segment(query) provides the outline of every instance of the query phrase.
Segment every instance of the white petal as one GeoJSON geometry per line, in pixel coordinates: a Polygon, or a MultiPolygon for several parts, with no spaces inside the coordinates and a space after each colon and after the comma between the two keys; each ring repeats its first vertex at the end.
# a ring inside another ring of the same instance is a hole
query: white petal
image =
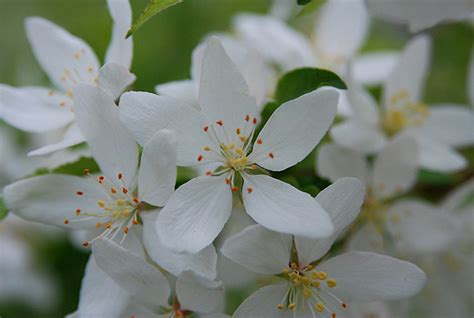
{"type": "Polygon", "coordinates": [[[9,185],[4,188],[3,193],[5,202],[8,208],[21,217],[28,220],[48,224],[52,224],[72,228],[93,228],[97,220],[89,220],[78,222],[70,222],[75,219],[80,220],[85,218],[82,216],[76,217],[76,209],[80,209],[89,213],[101,213],[96,201],[104,198],[104,194],[103,190],[96,181],[90,178],[82,178],[74,176],[55,174],[50,174],[21,180],[9,185]],[[64,224],[65,219],[71,220],[68,225],[64,224]],[[82,196],[75,193],[79,191],[84,192],[82,196]]]}
{"type": "Polygon", "coordinates": [[[391,257],[372,253],[362,252],[350,252],[332,258],[317,267],[318,270],[327,271],[328,275],[337,281],[337,286],[331,289],[332,292],[344,301],[364,301],[387,300],[395,300],[409,297],[414,295],[419,292],[426,282],[426,276],[424,272],[414,264],[396,259],[391,257]]]}
{"type": "Polygon", "coordinates": [[[375,160],[373,168],[373,187],[374,195],[379,198],[388,198],[394,195],[403,193],[410,189],[414,184],[417,178],[419,149],[416,141],[409,136],[401,136],[389,142],[386,146],[380,153],[375,160]]]}
{"type": "Polygon", "coordinates": [[[466,167],[467,163],[466,159],[452,148],[434,140],[421,135],[416,136],[419,149],[419,164],[423,167],[430,170],[442,172],[453,172],[458,171],[466,167]]]}
{"type": "Polygon", "coordinates": [[[248,213],[254,220],[270,230],[312,238],[320,238],[327,237],[333,233],[333,226],[327,212],[308,194],[301,191],[286,183],[265,175],[244,175],[244,185],[242,193],[244,205],[248,213]],[[246,189],[252,188],[251,192],[246,189]]]}
{"type": "Polygon", "coordinates": [[[362,122],[366,123],[371,126],[375,127],[379,124],[379,120],[380,114],[376,100],[372,96],[369,92],[357,83],[351,83],[348,91],[347,92],[351,107],[356,118],[362,122]]]}
{"type": "Polygon", "coordinates": [[[288,318],[293,317],[293,312],[278,309],[277,306],[284,297],[288,289],[288,282],[280,282],[282,283],[272,284],[258,290],[250,296],[238,307],[233,316],[235,318],[288,318]]]}
{"type": "Polygon", "coordinates": [[[24,131],[33,132],[45,132],[64,127],[74,120],[74,114],[69,110],[72,105],[72,100],[61,93],[38,87],[16,88],[5,85],[0,85],[0,117],[9,124],[24,131]]]}
{"type": "Polygon", "coordinates": [[[131,65],[133,52],[133,46],[132,37],[125,38],[126,35],[131,26],[132,20],[132,13],[129,1],[127,0],[108,0],[107,2],[110,14],[113,20],[112,35],[111,41],[107,50],[105,58],[106,63],[116,63],[122,65],[124,68],[129,69],[131,65]]]}
{"type": "Polygon", "coordinates": [[[118,107],[114,103],[113,99],[100,89],[92,86],[84,85],[79,85],[74,91],[74,99],[76,107],[76,112],[77,122],[87,141],[93,156],[104,174],[114,181],[120,172],[123,176],[123,181],[128,188],[134,179],[138,165],[138,148],[136,143],[119,119],[118,107]]]}
{"type": "Polygon", "coordinates": [[[248,227],[239,233],[227,239],[221,249],[221,253],[226,257],[230,259],[234,262],[243,266],[255,272],[263,274],[280,274],[289,263],[292,244],[292,236],[275,232],[266,229],[258,224],[256,224],[248,227]]]}
{"type": "Polygon", "coordinates": [[[134,82],[136,78],[128,69],[123,66],[119,64],[113,63],[108,63],[103,66],[99,71],[98,86],[114,99],[118,98],[125,88],[134,82]]]}
{"type": "Polygon", "coordinates": [[[207,280],[199,277],[190,272],[185,272],[178,276],[176,283],[176,295],[182,307],[195,312],[204,313],[211,313],[220,310],[224,302],[224,290],[220,282],[207,280]]]}
{"type": "Polygon", "coordinates": [[[385,240],[380,230],[380,226],[376,225],[372,222],[368,222],[359,228],[355,233],[350,236],[348,250],[353,251],[363,251],[374,252],[382,254],[387,254],[394,251],[388,249],[386,245],[385,240]]]}
{"type": "Polygon", "coordinates": [[[466,203],[470,201],[469,200],[470,196],[474,193],[474,179],[470,179],[470,180],[466,182],[462,185],[447,195],[443,200],[441,205],[444,209],[450,213],[454,213],[460,211],[464,211],[462,209],[466,207],[466,203]]]}
{"type": "Polygon", "coordinates": [[[32,151],[28,153],[28,156],[41,156],[50,154],[54,152],[68,148],[72,146],[77,145],[85,141],[85,139],[82,133],[77,124],[71,124],[67,129],[64,134],[61,140],[55,143],[44,146],[38,149],[32,151]]]}
{"type": "Polygon", "coordinates": [[[215,279],[217,274],[216,271],[217,255],[214,247],[211,245],[205,248],[197,254],[178,253],[168,248],[164,245],[157,234],[155,224],[158,213],[148,212],[141,213],[144,227],[143,232],[143,242],[150,258],[163,268],[178,277],[182,272],[191,271],[208,279],[215,279]]]}
{"type": "Polygon", "coordinates": [[[341,124],[335,125],[330,131],[331,137],[333,138],[334,142],[341,146],[366,154],[372,154],[381,150],[384,146],[386,142],[386,138],[378,128],[370,125],[359,120],[355,120],[351,119],[341,124]]]}
{"type": "Polygon", "coordinates": [[[232,193],[229,186],[225,181],[226,176],[212,177],[205,176],[195,178],[178,188],[168,201],[164,209],[161,211],[156,223],[158,234],[165,245],[179,252],[197,253],[212,243],[224,226],[230,215],[232,207],[232,193]]]}
{"type": "Polygon", "coordinates": [[[362,0],[343,1],[335,0],[329,0],[321,9],[319,19],[315,27],[316,46],[324,55],[347,59],[353,56],[363,44],[367,35],[370,22],[368,13],[362,0]],[[336,42],[334,39],[338,39],[336,42]]]}
{"type": "Polygon", "coordinates": [[[77,311],[73,317],[76,318],[104,317],[117,318],[121,318],[129,303],[131,297],[129,293],[128,293],[118,285],[104,272],[97,266],[93,256],[91,256],[87,264],[84,277],[82,283],[80,292],[79,303],[77,311]]]}
{"type": "Polygon", "coordinates": [[[99,63],[94,53],[87,43],[80,39],[72,35],[65,30],[51,22],[42,18],[36,17],[30,17],[25,20],[25,27],[28,38],[36,58],[55,85],[61,88],[65,91],[71,88],[78,83],[83,83],[94,84],[99,67],[99,63]]]}
{"type": "Polygon", "coordinates": [[[337,108],[338,93],[334,90],[330,89],[320,89],[304,95],[281,105],[272,115],[260,133],[256,140],[262,140],[262,144],[255,143],[254,148],[248,160],[256,163],[266,169],[276,171],[280,171],[290,167],[296,164],[305,158],[315,147],[328,130],[335,116],[337,108]],[[273,158],[269,156],[270,152],[273,156],[273,158]]]}
{"type": "Polygon", "coordinates": [[[142,155],[138,175],[138,186],[140,199],[150,204],[157,206],[164,206],[166,202],[174,191],[177,171],[176,166],[176,139],[173,133],[168,130],[160,130],[146,143],[142,155]]]}
{"type": "Polygon", "coordinates": [[[169,282],[159,270],[148,263],[141,257],[113,242],[107,239],[100,239],[95,241],[92,247],[95,260],[98,266],[120,286],[134,297],[139,302],[150,308],[157,308],[161,305],[166,305],[170,294],[170,289],[169,282]]]}
{"type": "Polygon", "coordinates": [[[298,258],[301,266],[305,266],[322,257],[329,251],[333,243],[344,229],[353,222],[359,213],[365,196],[365,187],[360,181],[354,178],[341,178],[333,184],[322,191],[316,196],[316,200],[328,213],[334,225],[334,234],[326,239],[321,239],[317,240],[304,238],[296,236],[295,242],[298,253],[298,258]]]}
{"type": "Polygon", "coordinates": [[[397,63],[399,56],[399,52],[389,51],[377,51],[363,54],[355,58],[352,65],[352,73],[357,82],[367,85],[377,85],[385,81],[397,63]]]}
{"type": "Polygon", "coordinates": [[[192,80],[183,80],[179,81],[170,82],[162,84],[155,86],[155,90],[157,94],[166,96],[171,97],[175,99],[182,100],[188,104],[199,110],[198,91],[198,83],[192,80]]]}
{"type": "Polygon", "coordinates": [[[435,140],[448,146],[455,147],[460,147],[474,144],[474,113],[472,109],[458,105],[437,105],[430,108],[430,114],[422,125],[417,131],[427,137],[435,140]]]}
{"type": "Polygon", "coordinates": [[[442,1],[430,2],[432,1],[414,1],[396,0],[388,1],[368,0],[368,7],[372,14],[391,21],[408,24],[411,32],[416,32],[433,26],[443,21],[459,20],[467,18],[472,14],[472,2],[461,0],[453,0],[448,2],[442,1]]]}
{"type": "Polygon", "coordinates": [[[427,76],[430,60],[431,41],[429,37],[424,35],[419,35],[412,39],[406,46],[393,70],[390,74],[385,84],[383,98],[385,107],[388,108],[392,107],[391,99],[395,96],[406,93],[407,97],[410,102],[416,102],[420,101],[422,96],[425,80],[427,76]]]}
{"type": "Polygon", "coordinates": [[[334,144],[324,144],[318,151],[316,163],[316,169],[318,174],[334,182],[339,179],[345,177],[354,177],[359,179],[366,185],[369,177],[368,164],[363,155],[352,150],[340,147],[334,144]]]}
{"type": "Polygon", "coordinates": [[[244,126],[246,114],[255,117],[257,113],[257,107],[255,98],[249,96],[248,87],[242,75],[241,75],[218,39],[213,37],[209,39],[205,48],[204,52],[199,89],[199,100],[202,111],[209,121],[208,124],[212,124],[216,121],[222,120],[224,124],[223,127],[229,137],[235,134],[235,130],[244,126]]]}
{"type": "Polygon", "coordinates": [[[250,270],[245,267],[233,262],[228,258],[222,255],[223,254],[218,254],[217,267],[218,277],[222,282],[225,288],[231,290],[243,288],[249,286],[255,282],[257,278],[258,274],[250,270]]]}
{"type": "Polygon", "coordinates": [[[392,205],[387,212],[388,220],[388,228],[394,237],[397,237],[396,242],[399,250],[414,253],[417,255],[424,254],[432,255],[432,254],[445,251],[450,245],[458,232],[452,217],[440,209],[422,201],[414,200],[402,200],[392,205]]]}
{"type": "Polygon", "coordinates": [[[234,22],[234,26],[239,37],[243,39],[247,44],[257,50],[263,57],[269,61],[277,64],[287,71],[298,67],[314,65],[315,62],[312,50],[311,45],[304,35],[292,29],[280,20],[269,16],[262,16],[246,14],[238,15],[234,22]]]}
{"type": "Polygon", "coordinates": [[[178,165],[183,166],[195,165],[198,163],[197,158],[201,151],[203,146],[210,145],[210,140],[203,131],[205,124],[205,119],[199,111],[179,100],[164,96],[141,92],[130,92],[122,95],[120,101],[120,117],[122,121],[141,145],[145,145],[148,140],[160,129],[168,129],[172,131],[176,134],[177,142],[177,155],[178,165]]]}

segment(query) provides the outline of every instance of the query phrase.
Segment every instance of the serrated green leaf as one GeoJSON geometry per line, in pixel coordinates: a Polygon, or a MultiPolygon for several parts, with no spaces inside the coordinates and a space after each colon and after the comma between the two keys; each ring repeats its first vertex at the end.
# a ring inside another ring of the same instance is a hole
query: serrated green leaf
{"type": "Polygon", "coordinates": [[[127,33],[126,38],[130,37],[133,34],[146,22],[152,17],[162,11],[170,7],[182,2],[184,0],[150,0],[146,7],[143,10],[140,15],[135,21],[127,33]]]}
{"type": "Polygon", "coordinates": [[[324,86],[330,86],[342,89],[347,89],[346,85],[340,77],[331,71],[314,68],[301,68],[289,72],[282,76],[278,82],[275,97],[276,101],[280,104],[298,97],[324,86]]]}
{"type": "Polygon", "coordinates": [[[4,219],[7,215],[8,214],[8,210],[7,207],[6,207],[2,197],[0,195],[0,221],[4,219]]]}

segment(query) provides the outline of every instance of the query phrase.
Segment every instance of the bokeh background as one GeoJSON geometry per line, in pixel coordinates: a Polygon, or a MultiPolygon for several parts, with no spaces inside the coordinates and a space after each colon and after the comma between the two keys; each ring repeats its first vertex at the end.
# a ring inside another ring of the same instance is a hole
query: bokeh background
{"type": "MultiPolygon", "coordinates": [[[[7,221],[0,224],[0,318],[50,318],[63,317],[76,309],[82,276],[89,253],[83,249],[75,247],[68,236],[55,228],[38,226],[34,227],[9,217],[7,221]]],[[[185,0],[182,4],[173,7],[154,17],[139,30],[134,37],[135,48],[132,70],[138,77],[132,88],[138,90],[152,91],[156,84],[189,77],[191,51],[208,32],[232,32],[232,17],[237,13],[245,11],[266,13],[270,6],[271,0],[185,0]]],[[[16,86],[48,86],[48,80],[34,58],[24,32],[23,21],[26,16],[42,16],[60,25],[89,43],[99,57],[103,57],[110,39],[111,23],[105,0],[0,0],[0,82],[16,86]]],[[[446,102],[467,104],[467,66],[474,39],[474,27],[466,22],[434,27],[428,31],[433,38],[432,67],[426,87],[425,100],[428,104],[446,102]]],[[[0,187],[16,177],[27,174],[42,165],[37,162],[30,162],[24,155],[34,147],[35,139],[0,122],[0,187]]],[[[405,28],[374,20],[369,38],[362,51],[385,49],[401,49],[410,36],[405,28]]],[[[473,173],[472,168],[461,175],[441,175],[423,172],[419,191],[435,201],[437,193],[444,193],[473,173]],[[424,180],[429,189],[422,189],[424,180]]],[[[288,21],[301,30],[310,31],[315,18],[314,13],[292,19],[288,21]]],[[[148,0],[131,0],[135,18],[146,4],[148,0]]],[[[472,150],[467,150],[463,153],[469,157],[470,167],[474,167],[472,150]]],[[[379,95],[379,88],[373,86],[371,90],[375,95],[379,95]]]]}

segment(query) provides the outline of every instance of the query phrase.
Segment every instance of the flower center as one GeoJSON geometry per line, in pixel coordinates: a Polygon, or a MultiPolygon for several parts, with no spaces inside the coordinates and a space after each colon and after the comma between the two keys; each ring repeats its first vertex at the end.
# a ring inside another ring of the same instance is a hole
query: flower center
{"type": "MultiPolygon", "coordinates": [[[[122,181],[123,176],[121,172],[117,176],[118,183],[122,184],[119,190],[113,183],[106,180],[104,176],[97,177],[97,181],[104,191],[104,198],[97,201],[99,211],[94,212],[88,211],[82,211],[79,207],[75,211],[76,218],[71,220],[65,219],[63,224],[68,224],[72,222],[79,222],[84,221],[97,220],[95,227],[103,230],[100,234],[91,240],[83,242],[83,246],[87,247],[97,239],[106,237],[113,240],[121,231],[123,234],[120,244],[124,241],[132,225],[138,225],[138,214],[142,205],[139,199],[131,194],[122,181]]],[[[87,200],[87,194],[82,191],[78,191],[74,194],[87,200]]],[[[84,173],[90,177],[89,170],[85,168],[84,173]]]]}
{"type": "MultiPolygon", "coordinates": [[[[204,152],[198,155],[197,161],[207,160],[211,162],[217,162],[221,164],[218,168],[213,171],[207,171],[205,175],[212,176],[217,176],[227,174],[226,183],[230,185],[233,192],[239,191],[234,182],[236,174],[243,173],[247,170],[255,170],[258,166],[249,160],[248,155],[252,149],[252,142],[254,137],[258,119],[247,114],[244,118],[242,127],[238,127],[231,135],[225,129],[225,123],[221,120],[216,121],[214,124],[203,127],[203,131],[207,134],[212,143],[202,148],[204,152]]],[[[256,141],[257,144],[262,144],[263,140],[259,137],[256,141]]],[[[269,158],[274,158],[273,152],[268,154],[269,158]]],[[[246,190],[250,193],[253,190],[250,188],[246,190]]]]}
{"type": "Polygon", "coordinates": [[[429,109],[426,104],[419,102],[411,102],[407,91],[400,91],[392,96],[390,101],[391,105],[390,109],[385,112],[382,122],[382,128],[388,135],[392,136],[406,128],[420,126],[426,119],[429,115],[429,109]]]}
{"type": "Polygon", "coordinates": [[[336,318],[336,312],[334,306],[340,306],[346,310],[347,304],[342,301],[329,290],[333,288],[337,285],[337,281],[329,277],[327,272],[321,271],[316,271],[312,265],[308,265],[300,269],[296,263],[291,263],[289,267],[283,270],[283,275],[290,283],[289,287],[282,300],[276,307],[281,310],[295,310],[299,308],[309,308],[314,317],[318,311],[320,313],[326,312],[330,314],[332,318],[336,318]]]}

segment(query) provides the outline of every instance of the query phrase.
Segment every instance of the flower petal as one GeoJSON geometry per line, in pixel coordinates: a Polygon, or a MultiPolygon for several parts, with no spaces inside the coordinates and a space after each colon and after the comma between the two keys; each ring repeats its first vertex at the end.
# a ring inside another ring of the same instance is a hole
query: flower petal
{"type": "Polygon", "coordinates": [[[305,158],[316,146],[328,130],[335,116],[337,109],[338,93],[332,89],[319,89],[288,102],[279,107],[272,115],[262,130],[257,138],[262,143],[256,142],[253,150],[249,157],[249,160],[256,163],[266,169],[276,171],[281,171],[296,164],[305,158]]]}
{"type": "Polygon", "coordinates": [[[430,107],[430,114],[426,119],[422,126],[417,129],[423,135],[451,147],[460,147],[474,144],[474,129],[473,125],[474,121],[474,113],[472,109],[458,105],[438,105],[430,107]]]}
{"type": "Polygon", "coordinates": [[[4,199],[7,207],[14,213],[23,218],[32,221],[48,224],[56,225],[74,229],[80,229],[95,228],[95,224],[98,220],[86,220],[79,222],[70,222],[73,220],[80,220],[85,218],[81,216],[76,217],[76,209],[80,209],[89,213],[101,213],[96,201],[104,198],[103,190],[96,181],[89,178],[83,178],[67,175],[51,174],[49,175],[39,176],[21,180],[7,186],[3,190],[4,199]],[[71,220],[66,226],[65,219],[71,220]],[[84,195],[76,195],[79,190],[84,195]]]}
{"type": "Polygon", "coordinates": [[[232,207],[232,193],[229,186],[225,181],[226,176],[212,177],[204,176],[195,178],[178,188],[159,215],[156,224],[158,234],[164,245],[179,252],[197,253],[212,243],[224,226],[230,215],[232,207]]]}
{"type": "Polygon", "coordinates": [[[316,200],[328,213],[334,225],[334,232],[329,238],[316,240],[295,236],[295,242],[298,253],[298,258],[301,266],[305,266],[322,257],[328,252],[334,242],[345,228],[351,224],[359,214],[362,205],[364,201],[365,193],[365,187],[360,181],[354,178],[341,178],[333,184],[322,191],[316,196],[316,200]]]}
{"type": "Polygon", "coordinates": [[[72,105],[72,101],[65,95],[61,93],[38,87],[34,87],[16,88],[5,85],[0,85],[0,117],[9,124],[24,131],[40,133],[57,129],[64,127],[74,120],[74,115],[69,109],[72,105]]]}
{"type": "Polygon", "coordinates": [[[370,93],[356,82],[351,84],[348,91],[348,95],[352,109],[356,118],[362,122],[366,123],[371,126],[375,127],[379,125],[380,114],[377,103],[370,93]]]}
{"type": "Polygon", "coordinates": [[[316,47],[326,56],[348,59],[355,55],[364,42],[368,32],[370,21],[368,13],[365,4],[362,0],[355,0],[342,2],[338,0],[329,0],[321,8],[319,19],[315,26],[316,47]],[[338,39],[336,42],[334,39],[338,39]]]}
{"type": "Polygon", "coordinates": [[[177,142],[177,164],[180,166],[192,166],[198,163],[197,158],[202,150],[202,147],[211,143],[210,138],[202,131],[205,124],[205,119],[199,111],[181,101],[165,96],[160,96],[153,94],[142,92],[130,92],[122,95],[120,101],[120,118],[139,143],[143,146],[159,129],[168,129],[172,131],[176,134],[177,142]]]}
{"type": "Polygon", "coordinates": [[[168,130],[160,130],[146,143],[142,155],[138,175],[138,182],[139,196],[141,200],[153,205],[163,207],[166,202],[174,191],[177,171],[176,166],[176,139],[173,133],[168,130]]]}
{"type": "Polygon", "coordinates": [[[128,86],[134,82],[136,78],[128,69],[123,66],[119,64],[113,63],[108,63],[103,66],[99,71],[98,82],[98,86],[114,99],[117,99],[124,90],[128,86]]]}
{"type": "Polygon", "coordinates": [[[61,140],[57,142],[40,148],[32,151],[28,153],[28,156],[41,156],[50,154],[54,152],[68,148],[72,146],[77,145],[85,141],[85,139],[81,131],[78,126],[74,123],[69,126],[65,132],[61,140]]]}
{"type": "Polygon", "coordinates": [[[269,16],[263,16],[247,14],[238,15],[234,22],[234,26],[239,37],[243,39],[249,46],[255,49],[266,59],[281,66],[284,70],[288,70],[304,66],[313,66],[315,62],[311,45],[303,34],[295,31],[280,20],[269,16]]]}
{"type": "Polygon", "coordinates": [[[229,136],[234,135],[237,128],[242,128],[247,114],[254,118],[257,114],[257,107],[255,99],[249,95],[247,84],[228,55],[220,42],[217,38],[214,37],[209,39],[204,51],[199,88],[199,102],[203,113],[210,122],[207,124],[211,124],[217,121],[223,120],[223,129],[229,136]]]}
{"type": "Polygon", "coordinates": [[[374,52],[369,52],[361,55],[355,58],[352,65],[352,72],[353,76],[357,82],[366,85],[377,85],[385,81],[393,70],[399,58],[399,53],[394,51],[376,51],[374,52]]]}
{"type": "Polygon", "coordinates": [[[420,200],[405,200],[397,202],[391,206],[387,212],[388,220],[388,228],[393,236],[397,238],[396,243],[400,251],[404,251],[418,255],[422,254],[427,255],[432,255],[435,253],[445,251],[450,245],[458,232],[458,229],[451,216],[440,209],[420,200]]]}
{"type": "Polygon", "coordinates": [[[276,307],[284,297],[288,289],[288,282],[281,282],[279,283],[269,285],[258,290],[250,296],[238,307],[233,316],[235,318],[248,318],[252,317],[267,318],[288,318],[293,317],[293,312],[286,310],[281,310],[276,307]]]}
{"type": "Polygon", "coordinates": [[[155,90],[157,94],[174,98],[174,99],[183,100],[183,101],[197,109],[200,109],[198,98],[198,83],[193,80],[184,80],[180,81],[169,82],[155,86],[155,90]]]}
{"type": "Polygon", "coordinates": [[[388,198],[392,196],[406,192],[413,186],[417,178],[419,149],[416,141],[409,136],[401,136],[391,141],[380,153],[374,161],[373,172],[373,187],[374,195],[379,198],[388,198]]]}
{"type": "Polygon", "coordinates": [[[242,193],[244,205],[248,213],[254,220],[270,230],[312,238],[321,238],[330,236],[333,231],[333,226],[327,212],[309,195],[301,191],[286,183],[265,175],[244,175],[244,185],[242,193]]]}
{"type": "Polygon", "coordinates": [[[211,281],[197,276],[191,272],[185,272],[178,276],[176,283],[176,294],[183,308],[192,311],[202,313],[210,313],[222,310],[224,299],[224,290],[221,283],[217,281],[211,281]]]}
{"type": "Polygon", "coordinates": [[[131,65],[133,52],[133,46],[132,37],[126,38],[126,35],[131,26],[132,20],[132,13],[129,1],[127,0],[108,0],[107,2],[110,14],[113,20],[112,35],[111,41],[107,50],[105,58],[106,63],[116,63],[129,70],[131,65]]]}
{"type": "Polygon", "coordinates": [[[463,212],[466,207],[469,206],[469,200],[472,194],[474,194],[474,179],[470,179],[462,185],[457,188],[447,195],[443,200],[441,205],[443,209],[445,209],[449,213],[463,212]]]}
{"type": "Polygon", "coordinates": [[[430,62],[430,58],[431,42],[429,37],[424,35],[419,35],[412,39],[406,46],[393,70],[390,74],[385,84],[383,98],[385,107],[388,108],[392,107],[392,99],[401,94],[406,94],[409,102],[416,102],[420,101],[422,96],[425,80],[427,76],[430,62]]]}
{"type": "Polygon", "coordinates": [[[454,172],[465,168],[467,164],[466,159],[460,154],[450,147],[432,139],[419,134],[420,135],[415,136],[418,143],[419,151],[419,164],[423,167],[430,170],[442,172],[454,172]]]}
{"type": "Polygon", "coordinates": [[[98,266],[118,284],[122,288],[132,295],[136,300],[150,308],[157,308],[168,303],[168,298],[170,294],[170,288],[169,283],[165,276],[157,269],[147,262],[143,258],[124,248],[110,240],[106,239],[100,239],[95,241],[92,247],[94,258],[98,266]]]}
{"type": "Polygon", "coordinates": [[[364,301],[387,300],[395,300],[409,297],[418,293],[424,285],[426,281],[426,276],[424,272],[414,264],[387,256],[372,253],[362,252],[350,252],[332,258],[317,267],[318,270],[326,271],[330,277],[337,281],[337,285],[330,291],[345,301],[364,301]]]}
{"type": "Polygon", "coordinates": [[[363,155],[352,150],[340,147],[334,144],[324,144],[319,150],[318,155],[317,153],[316,167],[318,174],[334,182],[339,179],[345,177],[353,177],[357,178],[365,184],[367,185],[369,176],[368,164],[363,155]]]}
{"type": "Polygon", "coordinates": [[[119,119],[118,109],[112,98],[99,88],[87,85],[79,85],[74,91],[74,99],[76,107],[76,114],[77,122],[87,141],[93,156],[104,174],[112,180],[115,180],[120,172],[123,176],[123,181],[128,188],[134,179],[138,165],[138,148],[136,143],[119,119]]]}
{"type": "Polygon", "coordinates": [[[73,317],[76,318],[87,318],[96,316],[100,317],[121,318],[127,307],[131,299],[131,295],[114,282],[109,276],[98,267],[93,256],[91,256],[87,264],[81,287],[78,308],[73,317]]]}
{"type": "Polygon", "coordinates": [[[99,67],[99,63],[96,56],[87,43],[80,39],[72,35],[62,28],[45,19],[37,17],[30,17],[25,20],[25,27],[28,39],[32,47],[34,55],[51,80],[57,86],[61,88],[65,91],[71,88],[78,83],[83,83],[94,84],[99,67]]]}
{"type": "Polygon", "coordinates": [[[290,256],[292,244],[292,236],[271,231],[257,224],[248,227],[235,235],[232,236],[226,240],[220,251],[226,257],[230,259],[234,262],[243,266],[255,272],[263,274],[277,274],[282,273],[283,269],[288,266],[290,260],[290,256]]]}
{"type": "Polygon", "coordinates": [[[336,144],[365,154],[371,154],[376,153],[382,149],[386,142],[386,138],[382,132],[376,127],[370,125],[359,120],[351,119],[343,123],[335,125],[330,131],[330,134],[336,144]]]}
{"type": "Polygon", "coordinates": [[[191,271],[207,279],[215,279],[217,274],[216,271],[217,255],[215,249],[212,245],[208,246],[198,253],[194,254],[180,253],[175,252],[164,245],[157,233],[155,224],[158,213],[150,212],[145,212],[141,214],[141,216],[144,225],[143,232],[143,242],[150,258],[164,269],[177,276],[186,271],[191,271]]]}

